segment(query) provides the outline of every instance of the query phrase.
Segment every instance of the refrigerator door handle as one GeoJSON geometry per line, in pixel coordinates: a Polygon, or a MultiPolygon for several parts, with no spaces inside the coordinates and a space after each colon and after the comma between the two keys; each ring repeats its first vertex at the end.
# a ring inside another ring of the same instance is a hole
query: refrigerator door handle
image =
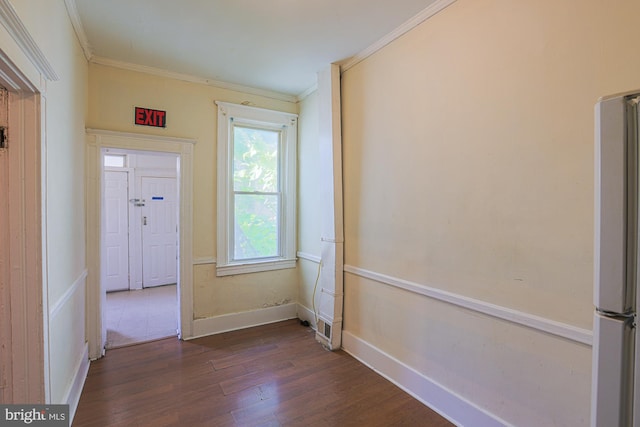
{"type": "Polygon", "coordinates": [[[632,327],[636,327],[636,320],[637,314],[633,312],[621,313],[604,310],[600,308],[596,308],[596,314],[604,317],[611,318],[620,319],[620,320],[624,319],[628,319],[632,321],[632,327]]]}

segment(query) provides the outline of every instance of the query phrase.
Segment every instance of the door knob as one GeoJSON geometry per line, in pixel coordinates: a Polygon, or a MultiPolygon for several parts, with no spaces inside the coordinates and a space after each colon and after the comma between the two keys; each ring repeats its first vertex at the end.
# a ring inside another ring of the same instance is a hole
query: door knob
{"type": "Polygon", "coordinates": [[[143,225],[147,226],[145,225],[147,225],[147,217],[145,216],[143,216],[143,225]]]}

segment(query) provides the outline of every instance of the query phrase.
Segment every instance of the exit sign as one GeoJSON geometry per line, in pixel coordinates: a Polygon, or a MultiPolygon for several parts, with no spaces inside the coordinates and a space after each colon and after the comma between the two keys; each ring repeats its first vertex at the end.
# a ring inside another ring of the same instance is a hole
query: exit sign
{"type": "Polygon", "coordinates": [[[157,127],[166,127],[166,111],[151,109],[140,107],[135,107],[134,124],[139,125],[157,127]]]}

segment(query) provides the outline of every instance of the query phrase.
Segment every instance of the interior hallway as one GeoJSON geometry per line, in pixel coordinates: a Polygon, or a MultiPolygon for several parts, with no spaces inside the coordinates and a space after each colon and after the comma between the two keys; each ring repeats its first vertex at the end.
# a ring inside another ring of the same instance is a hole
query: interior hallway
{"type": "Polygon", "coordinates": [[[111,349],[173,336],[177,336],[177,284],[146,288],[142,290],[111,292],[107,294],[106,316],[107,330],[107,337],[106,348],[111,349]]]}

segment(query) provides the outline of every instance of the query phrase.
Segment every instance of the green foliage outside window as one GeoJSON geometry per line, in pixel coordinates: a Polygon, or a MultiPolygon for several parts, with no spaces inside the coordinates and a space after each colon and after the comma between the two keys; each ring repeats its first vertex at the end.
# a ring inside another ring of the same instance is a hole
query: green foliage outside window
{"type": "Polygon", "coordinates": [[[234,260],[273,257],[279,255],[279,208],[280,204],[279,183],[278,151],[281,133],[277,131],[247,127],[235,126],[233,132],[234,139],[233,154],[234,224],[234,260]]]}

